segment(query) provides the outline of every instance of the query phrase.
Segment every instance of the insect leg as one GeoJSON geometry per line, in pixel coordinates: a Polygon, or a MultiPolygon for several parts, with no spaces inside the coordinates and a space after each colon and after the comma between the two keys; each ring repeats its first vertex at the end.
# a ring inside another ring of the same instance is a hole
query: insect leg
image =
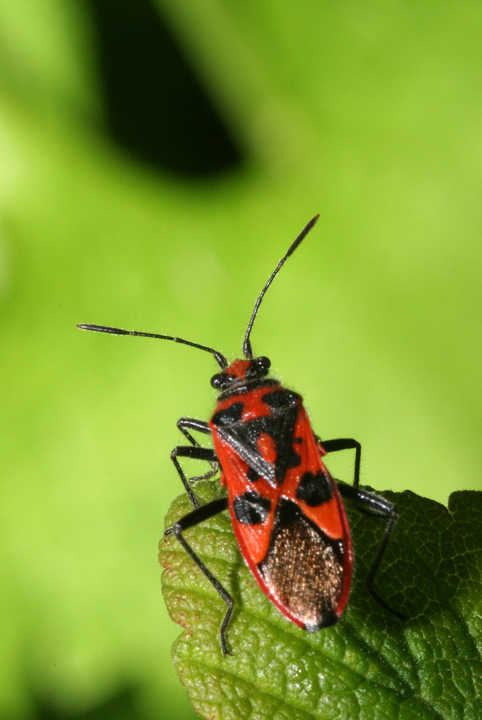
{"type": "MultiPolygon", "coordinates": [[[[192,490],[191,484],[196,481],[208,479],[213,476],[217,472],[219,465],[215,456],[207,458],[203,457],[197,459],[207,459],[211,466],[211,470],[202,475],[192,477],[187,480],[176,458],[177,453],[173,456],[177,449],[176,447],[171,456],[173,462],[194,507],[198,507],[198,503],[192,490]]],[[[184,417],[179,419],[177,423],[178,428],[192,445],[197,448],[202,448],[197,441],[188,430],[193,430],[207,434],[211,433],[208,423],[197,419],[184,417]]],[[[187,457],[198,457],[190,455],[187,457]]]]}
{"type": "Polygon", "coordinates": [[[213,449],[207,448],[203,448],[197,444],[194,446],[176,446],[171,453],[171,458],[174,464],[184,486],[194,508],[199,508],[199,502],[195,496],[191,486],[191,482],[208,477],[212,476],[217,469],[217,457],[213,449]],[[216,469],[213,469],[204,475],[191,478],[190,480],[187,479],[177,457],[184,457],[208,461],[213,466],[216,462],[216,469]]]}
{"type": "Polygon", "coordinates": [[[192,436],[187,430],[195,430],[207,434],[211,434],[211,431],[207,422],[192,418],[182,417],[177,422],[177,428],[181,431],[191,444],[195,446],[199,446],[199,443],[192,436]]]}
{"type": "Polygon", "coordinates": [[[322,447],[326,453],[349,449],[356,449],[355,461],[354,478],[353,484],[357,488],[359,484],[359,479],[361,456],[361,444],[357,441],[351,438],[342,438],[326,441],[322,441],[318,438],[318,445],[322,447]]]}
{"type": "Polygon", "coordinates": [[[233,611],[234,603],[233,599],[224,587],[210,571],[183,537],[183,532],[188,529],[220,513],[228,508],[228,498],[220,498],[195,509],[176,522],[172,529],[166,531],[165,536],[172,531],[177,539],[186,551],[201,570],[227,605],[227,610],[221,625],[220,634],[223,655],[232,654],[228,651],[225,635],[226,630],[233,611]]]}
{"type": "Polygon", "coordinates": [[[337,483],[338,488],[343,498],[351,500],[353,504],[370,514],[387,519],[387,523],[384,535],[372,564],[368,572],[365,583],[366,589],[379,604],[390,611],[400,619],[405,620],[405,616],[392,608],[381,598],[374,588],[375,578],[387,547],[389,541],[394,531],[398,518],[398,513],[394,504],[382,497],[353,486],[343,483],[337,483]]]}

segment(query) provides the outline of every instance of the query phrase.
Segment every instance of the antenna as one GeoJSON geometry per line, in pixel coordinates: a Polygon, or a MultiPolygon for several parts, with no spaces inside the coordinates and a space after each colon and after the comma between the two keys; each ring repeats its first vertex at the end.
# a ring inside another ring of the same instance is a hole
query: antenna
{"type": "Polygon", "coordinates": [[[262,300],[272,282],[286,261],[294,252],[319,219],[319,214],[318,214],[310,220],[292,244],[284,256],[279,262],[257,299],[252,315],[249,322],[243,345],[243,353],[247,359],[253,359],[253,354],[250,339],[250,334],[262,300]]]}
{"type": "Polygon", "coordinates": [[[223,371],[228,367],[228,363],[225,357],[219,352],[209,347],[179,338],[160,334],[155,334],[136,331],[128,331],[123,329],[91,324],[78,324],[77,328],[84,330],[119,335],[128,335],[168,340],[203,350],[204,351],[211,352],[223,371]]]}

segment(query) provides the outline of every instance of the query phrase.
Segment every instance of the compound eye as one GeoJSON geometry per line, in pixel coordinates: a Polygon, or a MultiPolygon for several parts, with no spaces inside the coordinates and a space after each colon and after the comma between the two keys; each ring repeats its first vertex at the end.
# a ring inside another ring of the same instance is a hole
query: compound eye
{"type": "Polygon", "coordinates": [[[222,381],[222,374],[215,374],[211,379],[210,383],[213,388],[218,389],[220,388],[220,385],[222,381]]]}
{"type": "Polygon", "coordinates": [[[222,390],[228,388],[232,382],[233,377],[224,372],[213,375],[211,379],[211,386],[218,390],[222,390]]]}
{"type": "Polygon", "coordinates": [[[257,363],[259,370],[260,375],[264,376],[268,373],[271,365],[270,359],[264,356],[259,356],[261,357],[257,358],[257,363]]]}
{"type": "Polygon", "coordinates": [[[252,360],[245,375],[249,378],[259,378],[265,376],[268,372],[270,365],[270,360],[266,357],[262,356],[252,360]]]}

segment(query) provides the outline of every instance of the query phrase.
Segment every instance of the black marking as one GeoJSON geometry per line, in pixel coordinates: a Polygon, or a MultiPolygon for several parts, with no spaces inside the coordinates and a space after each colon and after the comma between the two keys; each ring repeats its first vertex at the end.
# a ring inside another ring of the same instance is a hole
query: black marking
{"type": "Polygon", "coordinates": [[[333,490],[330,478],[320,470],[317,473],[305,472],[301,479],[296,492],[296,498],[304,502],[310,507],[317,507],[330,500],[333,494],[333,490]]]}
{"type": "Polygon", "coordinates": [[[258,451],[256,444],[261,434],[264,433],[270,436],[274,440],[276,451],[276,459],[274,465],[276,483],[279,487],[284,481],[288,468],[297,467],[301,462],[300,456],[293,450],[292,445],[295,424],[298,413],[298,407],[284,409],[280,412],[256,418],[246,424],[248,432],[252,439],[251,441],[258,451]]]}
{"type": "Polygon", "coordinates": [[[289,453],[287,463],[287,468],[291,468],[298,467],[301,463],[301,458],[299,454],[291,447],[289,451],[289,453]]]}
{"type": "Polygon", "coordinates": [[[271,501],[254,491],[249,491],[241,495],[236,497],[233,503],[233,509],[237,520],[241,523],[247,525],[253,525],[265,523],[271,508],[271,501]]]}
{"type": "MultiPolygon", "coordinates": [[[[238,400],[228,407],[220,410],[213,415],[212,422],[221,437],[230,444],[234,452],[247,463],[251,470],[250,481],[255,482],[253,472],[268,482],[274,488],[283,485],[288,469],[299,467],[302,459],[293,446],[294,432],[301,402],[301,397],[295,393],[280,387],[276,380],[276,389],[262,395],[263,400],[270,409],[269,414],[243,421],[242,417],[245,406],[242,400],[238,400]],[[275,447],[275,462],[268,462],[262,457],[258,444],[261,434],[267,434],[273,439],[275,447]]],[[[237,387],[236,394],[240,394],[237,387]]]]}
{"type": "Polygon", "coordinates": [[[229,406],[216,412],[212,418],[212,422],[214,425],[223,427],[232,425],[236,423],[240,422],[244,406],[243,402],[236,402],[229,406]]]}
{"type": "Polygon", "coordinates": [[[303,437],[296,437],[293,442],[296,444],[302,444],[304,440],[303,441],[303,437]]]}
{"type": "MultiPolygon", "coordinates": [[[[288,468],[298,466],[301,460],[298,454],[293,450],[292,445],[295,425],[299,410],[297,406],[283,409],[251,420],[234,422],[235,413],[229,414],[224,425],[226,413],[237,406],[243,407],[241,403],[235,403],[225,410],[218,411],[213,418],[213,423],[219,427],[218,432],[232,447],[241,458],[262,477],[274,487],[280,486],[284,481],[288,468]],[[274,440],[276,452],[276,459],[274,463],[268,463],[262,456],[257,445],[259,438],[264,432],[274,440]],[[222,424],[217,420],[220,414],[222,424]]],[[[237,411],[236,418],[242,414],[242,409],[237,411]]]]}
{"type": "Polygon", "coordinates": [[[236,383],[234,386],[222,392],[218,397],[218,401],[221,402],[234,396],[243,395],[247,394],[252,391],[264,387],[279,387],[279,381],[271,378],[255,378],[251,379],[249,378],[244,380],[239,384],[236,383]]]}
{"type": "Polygon", "coordinates": [[[304,628],[306,630],[309,632],[314,632],[320,629],[329,627],[335,624],[339,620],[339,616],[332,610],[328,609],[324,615],[322,621],[314,624],[310,623],[305,623],[304,628]]]}
{"type": "Polygon", "coordinates": [[[296,393],[282,388],[263,395],[262,398],[263,402],[267,404],[273,411],[295,407],[301,401],[301,397],[296,393]]]}
{"type": "Polygon", "coordinates": [[[337,620],[336,611],[343,591],[344,563],[343,542],[329,538],[315,523],[308,519],[294,502],[287,500],[281,500],[277,507],[268,551],[263,561],[258,564],[258,568],[268,588],[285,609],[294,617],[302,622],[306,630],[313,631],[332,624],[337,620]]]}
{"type": "Polygon", "coordinates": [[[247,423],[240,422],[236,425],[225,428],[218,428],[217,432],[232,448],[237,455],[242,459],[274,488],[276,488],[275,471],[273,465],[265,461],[257,449],[256,445],[253,446],[249,441],[245,426],[247,423]]]}
{"type": "Polygon", "coordinates": [[[247,472],[247,478],[250,482],[254,482],[258,481],[261,477],[261,475],[255,470],[251,467],[250,466],[247,472]]]}

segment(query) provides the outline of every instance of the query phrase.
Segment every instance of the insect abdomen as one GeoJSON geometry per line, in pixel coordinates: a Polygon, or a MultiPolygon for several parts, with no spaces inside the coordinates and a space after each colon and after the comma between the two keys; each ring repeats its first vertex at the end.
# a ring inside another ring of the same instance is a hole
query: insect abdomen
{"type": "Polygon", "coordinates": [[[304,515],[295,502],[289,500],[281,499],[278,504],[267,554],[262,562],[258,564],[258,569],[270,594],[292,619],[307,630],[312,631],[333,624],[338,618],[336,611],[343,593],[345,568],[344,550],[342,541],[332,539],[304,515]]]}

